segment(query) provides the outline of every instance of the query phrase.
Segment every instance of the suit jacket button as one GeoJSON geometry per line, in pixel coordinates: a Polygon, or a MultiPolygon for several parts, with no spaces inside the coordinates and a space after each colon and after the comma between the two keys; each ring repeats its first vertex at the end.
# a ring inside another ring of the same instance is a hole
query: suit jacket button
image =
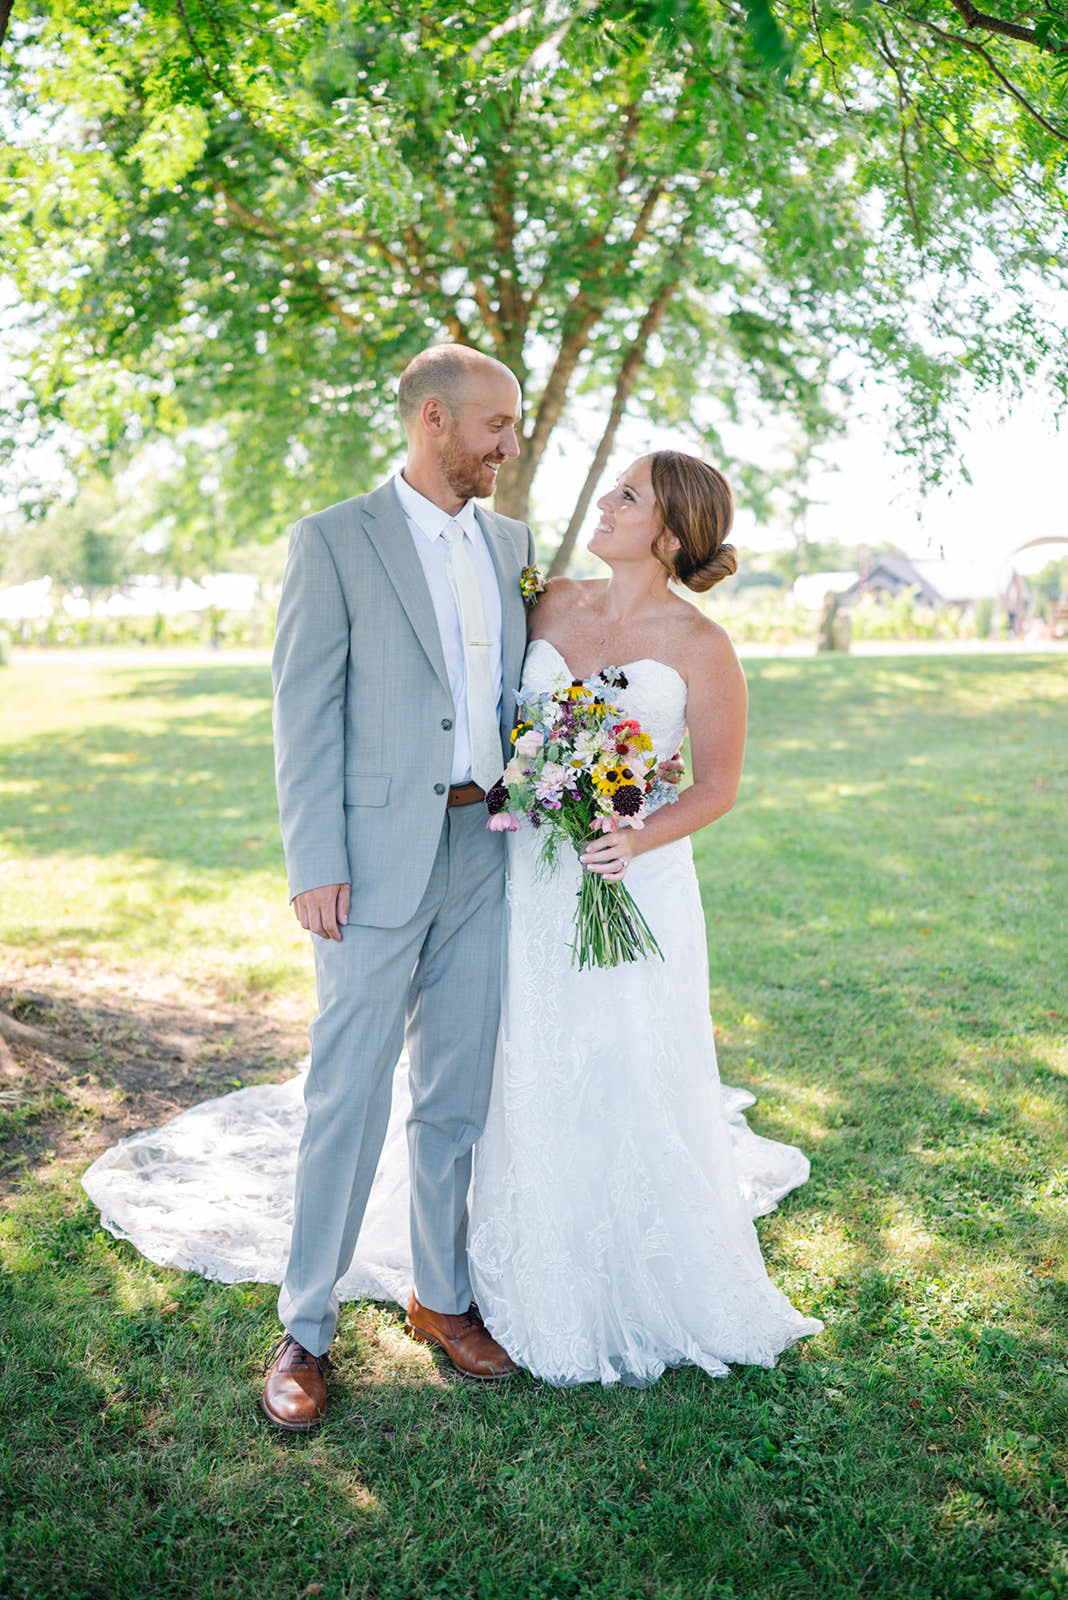
{"type": "Polygon", "coordinates": [[[441,728],[445,731],[450,731],[453,727],[453,721],[447,717],[441,720],[441,728]]]}
{"type": "Polygon", "coordinates": [[[434,785],[434,792],[439,796],[445,794],[445,785],[439,782],[434,785]]]}

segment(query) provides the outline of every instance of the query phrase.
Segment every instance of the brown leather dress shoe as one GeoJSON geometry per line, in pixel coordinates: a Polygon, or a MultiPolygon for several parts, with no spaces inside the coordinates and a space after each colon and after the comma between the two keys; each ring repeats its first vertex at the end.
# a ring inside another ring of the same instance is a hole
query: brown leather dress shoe
{"type": "Polygon", "coordinates": [[[409,1302],[405,1326],[406,1332],[417,1341],[438,1346],[463,1375],[482,1380],[497,1380],[511,1377],[520,1370],[486,1329],[475,1305],[462,1314],[447,1314],[433,1311],[421,1305],[413,1292],[409,1302]]]}
{"type": "Polygon", "coordinates": [[[260,1401],[261,1410],[272,1423],[288,1431],[306,1432],[321,1420],[327,1397],[327,1376],[333,1365],[328,1354],[314,1355],[303,1347],[289,1333],[284,1333],[272,1349],[265,1362],[266,1381],[260,1401]]]}

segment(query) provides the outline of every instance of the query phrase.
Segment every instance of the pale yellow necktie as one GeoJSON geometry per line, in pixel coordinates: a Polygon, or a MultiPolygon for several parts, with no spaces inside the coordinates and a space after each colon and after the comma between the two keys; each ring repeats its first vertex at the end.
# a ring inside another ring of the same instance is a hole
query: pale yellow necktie
{"type": "Polygon", "coordinates": [[[493,643],[488,637],[478,576],[466,546],[462,526],[451,520],[444,526],[443,535],[448,545],[448,577],[460,618],[466,674],[466,698],[473,782],[488,790],[500,775],[502,768],[502,751],[495,696],[493,690],[492,657],[493,643]]]}

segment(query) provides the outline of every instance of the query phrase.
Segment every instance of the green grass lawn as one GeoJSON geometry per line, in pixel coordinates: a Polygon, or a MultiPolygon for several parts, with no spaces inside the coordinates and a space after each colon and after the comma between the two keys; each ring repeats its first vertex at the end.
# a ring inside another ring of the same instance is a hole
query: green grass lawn
{"type": "MultiPolygon", "coordinates": [[[[737,808],[698,842],[722,1075],[759,1093],[753,1124],[810,1152],[812,1181],[759,1227],[773,1277],[827,1331],[768,1371],[740,1369],[722,1381],[680,1369],[646,1391],[552,1390],[525,1377],[499,1391],[465,1384],[404,1338],[399,1308],[367,1305],[343,1311],[329,1421],[309,1439],[280,1439],[255,1412],[258,1363],[274,1332],[271,1286],[220,1287],[153,1266],[103,1232],[77,1181],[86,1159],[52,1135],[64,1119],[92,1145],[96,1102],[124,1080],[118,1043],[53,1077],[48,1107],[0,1096],[12,1139],[48,1113],[49,1149],[23,1144],[0,1225],[0,1595],[77,1600],[376,1596],[376,1600],[812,1599],[1035,1600],[1068,1596],[1068,873],[1068,660],[1017,656],[782,660],[749,663],[752,740],[737,808]]],[[[167,981],[195,1005],[310,1008],[309,958],[287,908],[270,777],[269,680],[264,666],[28,658],[0,672],[0,958],[37,992],[104,972],[131,993],[167,981]]]]}

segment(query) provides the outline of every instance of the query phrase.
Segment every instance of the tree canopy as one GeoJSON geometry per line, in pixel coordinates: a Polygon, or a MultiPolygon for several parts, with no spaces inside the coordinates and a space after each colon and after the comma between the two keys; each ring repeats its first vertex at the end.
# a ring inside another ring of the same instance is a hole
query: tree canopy
{"type": "Polygon", "coordinates": [[[13,25],[3,55],[6,120],[4,262],[20,296],[21,378],[6,403],[8,449],[47,436],[80,476],[165,436],[173,447],[164,507],[189,560],[246,539],[271,537],[298,512],[368,486],[398,450],[394,381],[411,354],[436,339],[457,339],[496,354],[519,375],[527,400],[523,457],[500,481],[497,507],[522,517],[557,430],[580,400],[604,420],[587,485],[557,556],[564,563],[625,409],[677,428],[731,468],[758,507],[776,490],[769,462],[730,462],[723,433],[731,422],[792,418],[799,457],[847,418],[862,374],[884,384],[896,410],[897,447],[933,479],[953,460],[953,429],[980,388],[1018,389],[1040,372],[1063,395],[1067,360],[1044,296],[1063,281],[1068,25],[1062,5],[994,16],[960,0],[815,0],[564,5],[547,0],[504,14],[414,0],[296,0],[282,13],[254,0],[46,0],[13,25]]]}

